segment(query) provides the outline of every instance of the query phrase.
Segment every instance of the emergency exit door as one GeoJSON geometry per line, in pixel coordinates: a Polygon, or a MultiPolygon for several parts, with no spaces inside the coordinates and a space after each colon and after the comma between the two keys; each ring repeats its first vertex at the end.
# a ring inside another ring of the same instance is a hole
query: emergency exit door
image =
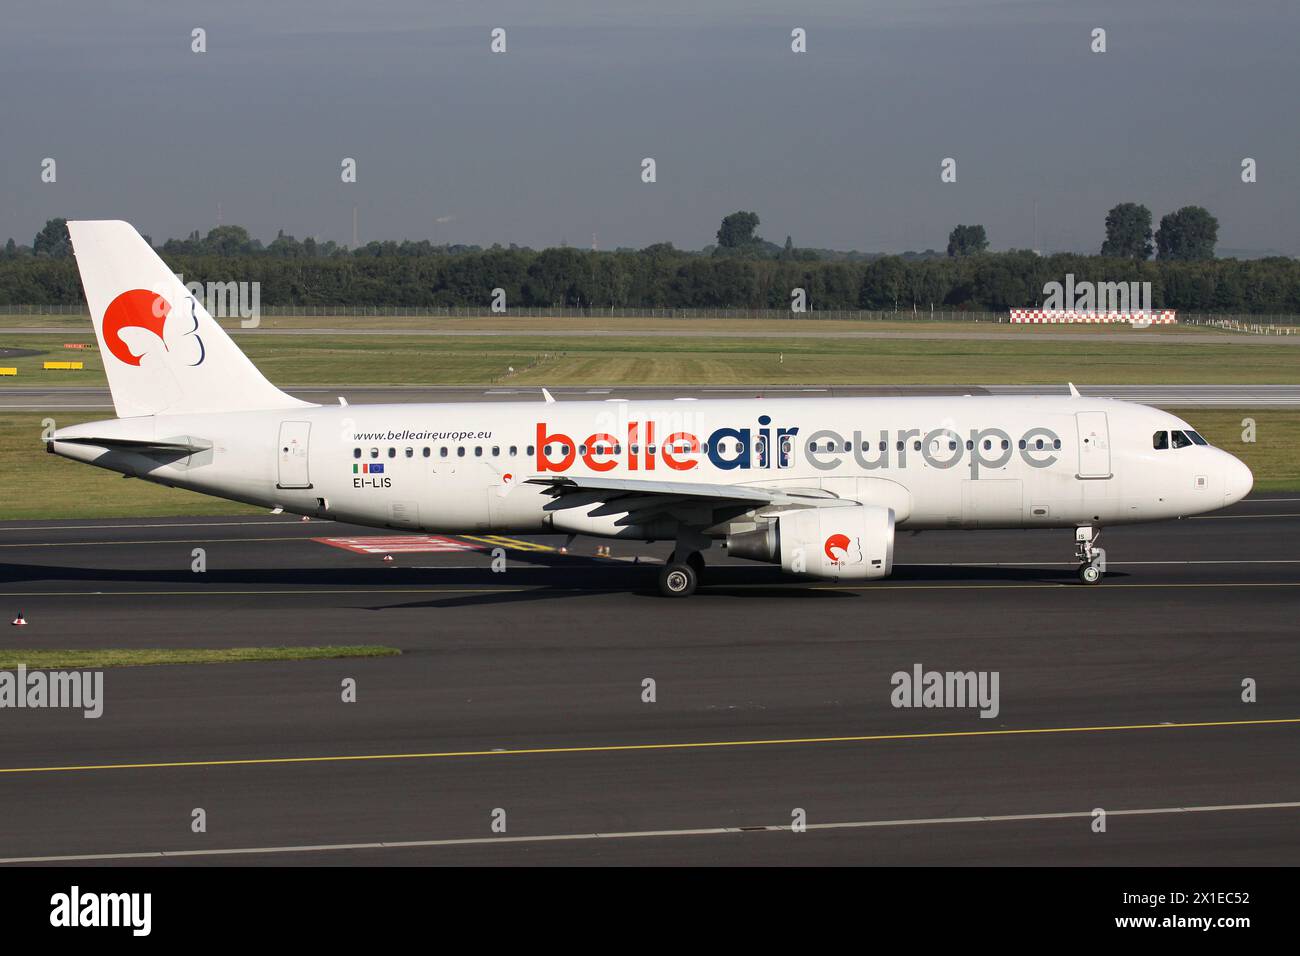
{"type": "Polygon", "coordinates": [[[284,489],[304,489],[312,487],[309,474],[309,443],[310,423],[287,421],[281,423],[279,434],[278,455],[278,474],[277,487],[284,489]]]}
{"type": "Polygon", "coordinates": [[[1076,414],[1079,452],[1079,469],[1076,477],[1082,479],[1107,479],[1112,477],[1107,415],[1103,412],[1081,412],[1076,414]]]}

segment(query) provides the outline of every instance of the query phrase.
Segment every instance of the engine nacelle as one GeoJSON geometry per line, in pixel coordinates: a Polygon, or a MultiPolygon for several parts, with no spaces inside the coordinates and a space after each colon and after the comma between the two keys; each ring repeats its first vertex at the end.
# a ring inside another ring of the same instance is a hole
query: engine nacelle
{"type": "Polygon", "coordinates": [[[756,530],[728,536],[727,552],[734,556],[778,563],[786,573],[800,573],[837,580],[864,580],[887,577],[892,571],[895,526],[894,511],[886,507],[856,505],[845,507],[810,508],[786,513],[756,530]]]}

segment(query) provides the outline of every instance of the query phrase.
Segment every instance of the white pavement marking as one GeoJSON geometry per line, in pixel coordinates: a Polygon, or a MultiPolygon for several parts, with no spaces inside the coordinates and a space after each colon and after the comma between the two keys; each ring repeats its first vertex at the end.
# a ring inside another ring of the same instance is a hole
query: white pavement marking
{"type": "Polygon", "coordinates": [[[1230,515],[1196,515],[1190,516],[1188,520],[1241,520],[1250,519],[1300,517],[1300,513],[1274,513],[1272,514],[1230,515]]]}
{"type": "MultiPolygon", "coordinates": [[[[574,841],[661,838],[667,837],[740,835],[757,832],[791,832],[792,824],[738,827],[711,827],[684,829],[442,839],[194,850],[170,850],[93,854],[0,858],[0,864],[48,863],[248,855],[376,849],[418,848],[574,841]]],[[[895,827],[1039,821],[1092,818],[1093,810],[1029,814],[1015,814],[822,823],[806,824],[807,830],[865,829],[895,827]]],[[[1109,817],[1167,815],[1232,811],[1290,809],[1300,808],[1300,802],[1267,803],[1107,810],[1109,817]]]]}

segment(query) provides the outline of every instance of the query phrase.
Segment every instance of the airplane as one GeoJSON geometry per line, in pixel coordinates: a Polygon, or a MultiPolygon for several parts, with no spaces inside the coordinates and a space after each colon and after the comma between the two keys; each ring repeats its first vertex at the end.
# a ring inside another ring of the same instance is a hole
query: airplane
{"type": "Polygon", "coordinates": [[[546,389],[538,402],[320,405],[293,398],[270,383],[130,224],[119,221],[73,221],[68,226],[118,418],[54,430],[46,451],[131,477],[288,513],[409,532],[591,535],[624,540],[672,542],[675,548],[658,575],[659,591],[670,598],[691,595],[705,574],[705,553],[718,543],[728,555],[781,565],[782,572],[835,581],[872,581],[891,575],[896,532],[932,529],[1072,529],[1080,582],[1096,585],[1105,573],[1105,551],[1096,545],[1101,528],[1212,512],[1241,500],[1254,484],[1250,468],[1169,413],[1143,405],[1080,396],[1020,396],[555,401],[546,389]]]}

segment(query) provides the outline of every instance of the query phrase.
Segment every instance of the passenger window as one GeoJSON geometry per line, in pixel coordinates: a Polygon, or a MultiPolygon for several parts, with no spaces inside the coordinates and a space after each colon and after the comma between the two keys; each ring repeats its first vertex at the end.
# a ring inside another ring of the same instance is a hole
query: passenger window
{"type": "Polygon", "coordinates": [[[533,456],[535,452],[535,446],[530,445],[526,447],[526,454],[529,456],[533,456]]]}
{"type": "Polygon", "coordinates": [[[580,445],[578,448],[578,454],[586,456],[587,452],[587,447],[584,445],[580,445]]]}
{"type": "Polygon", "coordinates": [[[621,446],[617,444],[613,448],[613,454],[617,455],[621,454],[621,446]]]}
{"type": "Polygon", "coordinates": [[[359,460],[362,456],[362,449],[358,447],[354,449],[354,458],[359,460]]]}
{"type": "Polygon", "coordinates": [[[465,457],[465,446],[458,446],[457,451],[457,457],[465,457]]]}
{"type": "Polygon", "coordinates": [[[882,452],[886,451],[887,447],[887,443],[883,440],[879,442],[879,448],[878,450],[882,452]]]}
{"type": "Polygon", "coordinates": [[[405,457],[410,458],[414,458],[414,449],[411,447],[407,447],[405,450],[405,457]]]}
{"type": "Polygon", "coordinates": [[[444,458],[448,456],[448,447],[441,447],[439,450],[440,457],[444,458]]]}
{"type": "Polygon", "coordinates": [[[913,444],[913,451],[921,451],[921,443],[919,440],[915,440],[913,444]]]}
{"type": "Polygon", "coordinates": [[[1168,431],[1156,431],[1153,436],[1153,448],[1156,450],[1164,450],[1168,448],[1168,431]]]}
{"type": "Polygon", "coordinates": [[[370,458],[374,459],[378,458],[380,453],[378,448],[370,448],[370,458]]]}
{"type": "Polygon", "coordinates": [[[476,457],[482,457],[483,452],[483,448],[480,446],[476,446],[474,452],[476,457]]]}
{"type": "Polygon", "coordinates": [[[1057,439],[1053,441],[1053,448],[1059,450],[1061,447],[1061,440],[1057,439]]]}
{"type": "Polygon", "coordinates": [[[1026,447],[1026,442],[1024,439],[1020,439],[1018,443],[1019,449],[1024,450],[1026,447]]]}
{"type": "Polygon", "coordinates": [[[548,457],[550,457],[552,450],[552,445],[548,445],[543,447],[543,453],[548,457]]]}
{"type": "Polygon", "coordinates": [[[426,446],[422,450],[422,456],[425,458],[429,458],[431,454],[431,449],[426,446]]]}
{"type": "Polygon", "coordinates": [[[396,457],[396,448],[391,446],[388,450],[388,457],[391,459],[396,457]]]}
{"type": "Polygon", "coordinates": [[[517,456],[518,452],[518,446],[509,446],[509,456],[513,457],[517,456]]]}
{"type": "Polygon", "coordinates": [[[1186,447],[1192,444],[1191,439],[1186,436],[1182,431],[1171,431],[1172,444],[1175,449],[1186,447]]]}
{"type": "Polygon", "coordinates": [[[500,449],[498,446],[494,446],[491,451],[492,457],[498,457],[500,453],[500,449]]]}

